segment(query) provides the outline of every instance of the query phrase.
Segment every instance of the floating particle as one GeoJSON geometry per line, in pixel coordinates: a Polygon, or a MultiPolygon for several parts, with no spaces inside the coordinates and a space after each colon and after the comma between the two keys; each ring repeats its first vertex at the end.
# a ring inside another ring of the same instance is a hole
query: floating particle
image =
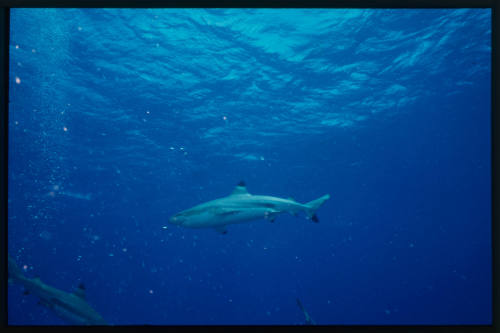
{"type": "Polygon", "coordinates": [[[386,315],[390,315],[391,314],[391,310],[387,309],[386,308],[385,313],[386,315]]]}
{"type": "Polygon", "coordinates": [[[115,255],[113,253],[109,253],[109,256],[112,257],[115,255]]]}
{"type": "Polygon", "coordinates": [[[413,248],[415,245],[412,243],[410,243],[409,246],[411,248],[413,248]]]}
{"type": "Polygon", "coordinates": [[[36,53],[36,49],[32,49],[32,51],[31,49],[32,53],[36,53]]]}
{"type": "Polygon", "coordinates": [[[168,226],[163,226],[162,229],[167,230],[168,228],[168,226]]]}
{"type": "Polygon", "coordinates": [[[67,127],[63,127],[63,129],[66,133],[68,130],[68,128],[67,127]]]}
{"type": "Polygon", "coordinates": [[[122,250],[123,252],[127,252],[127,248],[123,248],[122,250]]]}
{"type": "Polygon", "coordinates": [[[223,116],[222,119],[225,121],[227,121],[227,116],[223,116]]]}
{"type": "Polygon", "coordinates": [[[15,80],[16,84],[20,84],[21,83],[21,79],[20,78],[16,76],[15,80]]]}
{"type": "Polygon", "coordinates": [[[76,29],[78,29],[78,31],[82,31],[82,27],[80,26],[76,29]]]}
{"type": "Polygon", "coordinates": [[[171,146],[169,149],[171,150],[175,150],[175,148],[171,146]]]}
{"type": "Polygon", "coordinates": [[[23,270],[26,271],[28,270],[28,265],[24,264],[26,265],[23,265],[23,270]]]}
{"type": "Polygon", "coordinates": [[[52,234],[49,232],[45,230],[46,231],[42,231],[39,235],[42,239],[46,240],[50,240],[52,238],[52,234]]]}
{"type": "Polygon", "coordinates": [[[16,45],[15,48],[18,49],[19,49],[19,45],[16,45]]]}
{"type": "Polygon", "coordinates": [[[153,294],[154,292],[151,288],[149,291],[149,294],[153,294]]]}

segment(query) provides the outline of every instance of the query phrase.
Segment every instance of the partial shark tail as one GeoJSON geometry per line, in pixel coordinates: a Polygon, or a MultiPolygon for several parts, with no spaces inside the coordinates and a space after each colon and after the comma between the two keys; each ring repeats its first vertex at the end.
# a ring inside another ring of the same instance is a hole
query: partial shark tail
{"type": "Polygon", "coordinates": [[[8,256],[8,279],[12,281],[13,280],[17,280],[23,277],[24,276],[22,271],[21,270],[17,265],[13,258],[9,255],[8,256]]]}
{"type": "Polygon", "coordinates": [[[316,215],[315,213],[318,208],[327,200],[331,197],[327,194],[315,200],[309,202],[304,205],[307,206],[308,210],[307,211],[308,218],[315,222],[319,222],[319,220],[316,215]]]}

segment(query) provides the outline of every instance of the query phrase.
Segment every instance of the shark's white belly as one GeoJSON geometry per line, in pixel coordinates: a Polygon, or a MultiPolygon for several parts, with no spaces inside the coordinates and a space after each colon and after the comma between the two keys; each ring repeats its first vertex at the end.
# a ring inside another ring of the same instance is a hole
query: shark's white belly
{"type": "Polygon", "coordinates": [[[228,210],[226,213],[222,212],[214,212],[210,211],[204,212],[195,217],[190,218],[189,220],[183,223],[183,226],[190,228],[200,228],[215,227],[224,225],[241,223],[266,218],[272,210],[268,208],[251,208],[253,209],[235,210],[228,210]]]}

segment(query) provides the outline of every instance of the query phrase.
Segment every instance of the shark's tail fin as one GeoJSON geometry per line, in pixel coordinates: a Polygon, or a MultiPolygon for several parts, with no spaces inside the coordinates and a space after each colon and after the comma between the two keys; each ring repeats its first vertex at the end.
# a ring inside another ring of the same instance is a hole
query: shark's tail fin
{"type": "Polygon", "coordinates": [[[316,215],[315,213],[318,208],[327,200],[331,197],[327,194],[319,198],[309,202],[304,205],[308,207],[307,213],[308,217],[308,218],[312,219],[315,222],[319,222],[319,220],[316,215]]]}
{"type": "Polygon", "coordinates": [[[8,279],[11,280],[16,280],[23,277],[23,273],[14,260],[9,254],[8,256],[8,279]]]}

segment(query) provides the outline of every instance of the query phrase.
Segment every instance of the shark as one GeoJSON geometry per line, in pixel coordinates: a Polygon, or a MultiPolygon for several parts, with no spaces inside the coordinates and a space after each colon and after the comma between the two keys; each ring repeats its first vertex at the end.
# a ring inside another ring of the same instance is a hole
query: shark
{"type": "Polygon", "coordinates": [[[82,283],[71,294],[48,285],[36,277],[31,279],[26,277],[10,255],[8,255],[8,279],[10,283],[17,283],[25,287],[24,295],[31,294],[39,296],[39,304],[45,306],[55,312],[57,315],[68,323],[74,325],[107,325],[107,322],[86,302],[85,288],[82,283]]]}
{"type": "Polygon", "coordinates": [[[253,195],[248,192],[245,182],[241,181],[234,189],[230,195],[203,203],[182,211],[170,217],[169,223],[188,228],[213,228],[217,231],[223,234],[227,234],[227,225],[251,221],[261,219],[266,219],[273,223],[278,215],[287,212],[296,216],[299,212],[304,212],[307,218],[315,222],[320,222],[315,212],[324,202],[330,198],[330,194],[325,194],[319,198],[304,204],[299,203],[292,198],[281,198],[272,196],[260,195],[253,195]]]}
{"type": "Polygon", "coordinates": [[[296,299],[297,304],[304,315],[306,320],[305,325],[316,325],[316,323],[310,316],[306,310],[303,306],[299,298],[296,299]]]}

